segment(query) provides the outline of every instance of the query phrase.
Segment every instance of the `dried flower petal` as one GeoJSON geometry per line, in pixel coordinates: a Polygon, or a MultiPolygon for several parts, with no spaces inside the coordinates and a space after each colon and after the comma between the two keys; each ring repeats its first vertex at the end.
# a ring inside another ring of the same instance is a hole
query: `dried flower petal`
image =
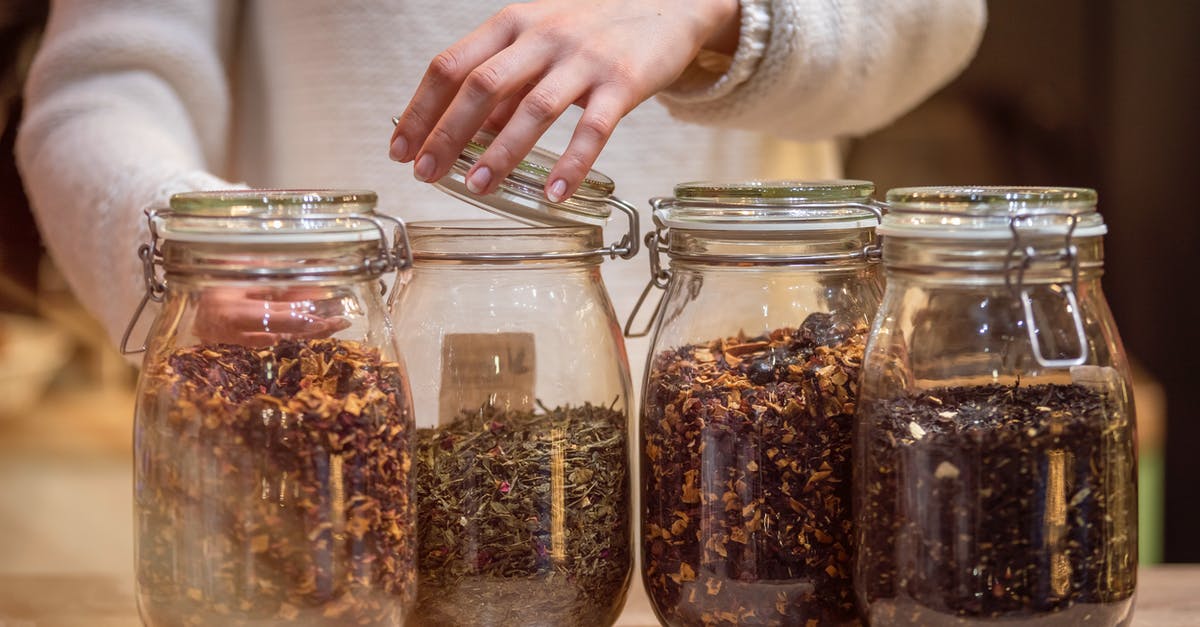
{"type": "Polygon", "coordinates": [[[409,625],[479,625],[483,624],[584,626],[611,623],[631,569],[629,491],[626,414],[607,407],[585,404],[537,412],[509,411],[491,405],[465,412],[446,425],[419,429],[416,462],[419,527],[419,599],[409,619],[409,625]]]}
{"type": "Polygon", "coordinates": [[[300,624],[320,624],[322,617],[357,625],[391,625],[401,620],[415,593],[414,510],[409,491],[411,414],[401,365],[383,360],[378,350],[354,341],[326,339],[283,342],[263,350],[224,344],[179,348],[149,366],[143,374],[138,412],[137,564],[140,606],[149,623],[238,625],[270,618],[300,624]]]}
{"type": "Polygon", "coordinates": [[[802,617],[814,617],[818,624],[845,624],[855,617],[848,562],[850,508],[850,441],[857,380],[867,333],[866,324],[844,325],[828,331],[832,318],[821,314],[798,329],[780,329],[756,338],[737,336],[663,351],[652,359],[642,422],[643,546],[645,574],[649,593],[668,624],[743,625],[801,624],[802,617]],[[703,572],[703,585],[685,574],[703,572]]]}
{"type": "Polygon", "coordinates": [[[864,399],[861,419],[867,431],[861,467],[867,471],[855,479],[863,503],[855,519],[864,542],[856,558],[864,596],[873,616],[894,606],[896,597],[905,597],[905,620],[917,624],[1056,620],[1114,625],[1125,621],[1136,581],[1134,455],[1130,419],[1106,393],[1076,384],[994,385],[949,387],[887,399],[864,399]],[[1074,618],[1064,612],[1077,605],[1086,607],[1074,618]]]}

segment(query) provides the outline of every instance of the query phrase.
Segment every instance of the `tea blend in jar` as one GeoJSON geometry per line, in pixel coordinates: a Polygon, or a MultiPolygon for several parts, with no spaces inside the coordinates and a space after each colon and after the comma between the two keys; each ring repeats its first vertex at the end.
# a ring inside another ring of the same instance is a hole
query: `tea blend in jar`
{"type": "Polygon", "coordinates": [[[175,195],[169,208],[148,212],[151,241],[140,249],[148,291],[121,344],[125,346],[141,312],[153,301],[162,304],[147,335],[134,422],[134,503],[136,594],[140,616],[145,625],[402,625],[416,597],[416,516],[411,477],[414,421],[409,381],[385,311],[380,286],[383,275],[411,264],[400,222],[389,245],[385,217],[374,212],[375,194],[352,191],[233,190],[175,195]]]}
{"type": "Polygon", "coordinates": [[[657,231],[647,242],[651,249],[652,284],[666,289],[662,303],[655,308],[653,349],[648,362],[640,421],[641,549],[644,582],[658,620],[668,626],[734,626],[849,625],[857,622],[852,585],[851,444],[858,382],[869,325],[879,302],[881,288],[875,261],[877,210],[868,200],[874,186],[863,181],[770,181],[738,183],[687,183],[676,186],[674,197],[654,200],[657,231]],[[658,266],[661,251],[670,259],[669,269],[658,266]]]}
{"type": "Polygon", "coordinates": [[[871,625],[1128,625],[1132,619],[1137,567],[1137,519],[1135,417],[1127,362],[1100,285],[1105,227],[1092,190],[1066,188],[938,188],[893,189],[888,195],[890,209],[880,225],[887,290],[865,353],[853,450],[856,545],[854,583],[858,605],[871,625]]]}
{"type": "Polygon", "coordinates": [[[487,407],[463,414],[442,427],[419,429],[416,459],[417,503],[421,516],[419,555],[421,567],[421,602],[416,611],[427,624],[590,625],[611,611],[612,599],[623,596],[630,556],[626,415],[611,408],[589,405],[541,409],[536,413],[487,407]]]}
{"type": "Polygon", "coordinates": [[[143,608],[152,624],[175,615],[193,617],[192,623],[235,624],[244,621],[311,623],[315,617],[347,624],[395,624],[403,617],[391,595],[408,596],[412,588],[414,540],[409,525],[412,516],[408,481],[410,423],[401,366],[381,359],[378,351],[352,341],[326,340],[285,341],[262,350],[235,345],[201,345],[178,349],[143,376],[142,407],[158,409],[158,422],[139,435],[150,453],[140,458],[138,569],[143,608]],[[197,571],[201,578],[180,579],[176,570],[179,560],[201,559],[210,566],[197,571]]]}
{"type": "Polygon", "coordinates": [[[642,418],[644,492],[655,496],[644,505],[648,513],[643,529],[645,577],[652,597],[671,610],[670,619],[705,625],[790,625],[800,616],[813,625],[841,624],[855,620],[851,586],[850,444],[858,375],[866,337],[866,324],[836,327],[827,314],[814,313],[797,329],[783,328],[759,337],[733,337],[663,352],[655,356],[647,386],[648,410],[642,418]]]}
{"type": "Polygon", "coordinates": [[[410,627],[509,625],[557,627],[604,627],[619,617],[633,567],[628,421],[631,385],[625,349],[599,268],[606,258],[634,256],[638,242],[636,209],[613,197],[614,182],[592,171],[576,193],[560,202],[548,201],[541,190],[557,156],[535,148],[492,194],[481,196],[468,190],[464,178],[491,138],[481,133],[465,148],[449,174],[436,185],[453,196],[505,218],[410,224],[415,269],[400,294],[396,319],[405,356],[423,366],[412,372],[418,446],[415,469],[419,523],[418,600],[406,623],[410,627]],[[629,231],[618,241],[606,246],[602,226],[616,209],[628,217],[629,231]]]}
{"type": "MultiPolygon", "coordinates": [[[[906,621],[926,625],[939,614],[988,618],[1056,612],[1080,604],[1109,603],[1132,595],[1134,582],[1131,570],[1113,570],[1110,553],[1131,542],[1130,530],[1110,515],[1128,509],[1136,497],[1126,480],[1134,442],[1109,394],[1079,384],[991,385],[931,389],[912,396],[872,402],[861,409],[873,428],[865,462],[874,472],[866,488],[861,554],[869,596],[889,596],[893,587],[902,588],[918,606],[904,610],[906,621]],[[892,549],[900,536],[909,546],[904,550],[929,557],[912,570],[897,575],[892,549]],[[892,513],[905,512],[897,525],[892,513]]],[[[1099,608],[1069,619],[1103,621],[1112,614],[1099,608]]]]}

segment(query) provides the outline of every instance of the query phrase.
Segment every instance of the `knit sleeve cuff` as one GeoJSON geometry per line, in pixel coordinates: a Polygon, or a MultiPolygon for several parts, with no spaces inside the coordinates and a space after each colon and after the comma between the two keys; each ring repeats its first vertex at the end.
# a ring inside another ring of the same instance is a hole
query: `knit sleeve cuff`
{"type": "Polygon", "coordinates": [[[146,208],[165,207],[169,205],[170,197],[175,194],[185,192],[242,189],[249,188],[245,183],[232,183],[204,171],[194,170],[181,172],[165,179],[154,190],[146,208]]]}
{"type": "Polygon", "coordinates": [[[678,79],[661,94],[676,103],[697,103],[715,100],[727,95],[751,77],[764,55],[771,34],[771,13],[769,0],[740,0],[740,31],[737,49],[732,57],[703,49],[678,79]]]}

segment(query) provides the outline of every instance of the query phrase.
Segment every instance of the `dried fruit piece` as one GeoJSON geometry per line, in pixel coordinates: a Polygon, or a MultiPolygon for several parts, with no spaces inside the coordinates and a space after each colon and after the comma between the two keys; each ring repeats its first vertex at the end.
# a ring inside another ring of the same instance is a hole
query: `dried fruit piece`
{"type": "Polygon", "coordinates": [[[642,420],[643,554],[648,593],[668,624],[740,625],[843,624],[856,620],[850,577],[850,443],[858,376],[867,332],[865,324],[838,323],[832,315],[812,313],[798,329],[782,328],[757,338],[729,337],[660,352],[652,359],[642,420]]]}
{"type": "Polygon", "coordinates": [[[182,347],[150,365],[143,375],[138,422],[136,507],[138,531],[137,568],[140,607],[149,624],[241,625],[272,620],[308,624],[393,625],[402,620],[415,594],[414,507],[410,496],[411,426],[407,386],[401,365],[382,359],[378,350],[350,340],[285,341],[263,350],[225,344],[182,347]]]}

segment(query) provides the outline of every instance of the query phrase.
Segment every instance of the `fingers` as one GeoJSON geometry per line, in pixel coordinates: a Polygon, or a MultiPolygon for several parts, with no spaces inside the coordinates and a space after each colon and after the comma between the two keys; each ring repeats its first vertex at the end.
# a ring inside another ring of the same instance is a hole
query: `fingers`
{"type": "Polygon", "coordinates": [[[536,43],[515,45],[505,49],[470,72],[459,91],[425,140],[416,157],[414,172],[417,178],[429,182],[436,181],[446,174],[468,142],[480,128],[495,108],[537,78],[545,69],[547,51],[536,43]]]}
{"type": "MultiPolygon", "coordinates": [[[[304,299],[301,294],[264,294],[254,290],[212,288],[200,297],[192,330],[202,342],[234,343],[257,347],[273,344],[283,339],[326,338],[352,325],[351,321],[339,315],[344,310],[340,307],[324,307],[322,300],[304,299]]],[[[328,299],[332,294],[322,294],[328,299]]]]}
{"type": "Polygon", "coordinates": [[[598,90],[589,98],[585,109],[574,131],[568,146],[549,174],[545,191],[548,199],[557,202],[574,194],[589,172],[601,151],[611,136],[617,124],[636,104],[617,86],[598,90]]]}
{"type": "MultiPolygon", "coordinates": [[[[467,175],[467,187],[476,193],[492,193],[559,116],[573,103],[586,107],[566,151],[554,166],[545,188],[546,197],[558,202],[576,192],[618,123],[636,105],[673,82],[686,67],[717,23],[711,12],[697,11],[691,0],[648,2],[641,0],[614,0],[591,4],[586,12],[571,2],[534,2],[510,5],[482,27],[435,58],[394,131],[391,158],[413,162],[417,179],[433,182],[448,172],[471,137],[483,126],[497,130],[496,138],[467,175]],[[664,6],[678,8],[664,18],[664,6]]],[[[734,0],[715,0],[735,8],[734,0]]]]}
{"type": "Polygon", "coordinates": [[[485,121],[482,128],[488,130],[494,134],[498,134],[508,122],[517,109],[525,95],[532,89],[532,85],[527,85],[515,94],[504,101],[495,108],[485,121]]]}
{"type": "Polygon", "coordinates": [[[436,56],[429,65],[411,100],[399,120],[392,134],[389,153],[392,159],[402,162],[411,161],[456,95],[471,71],[511,44],[516,35],[516,21],[511,11],[502,11],[477,29],[452,46],[436,56]]]}
{"type": "Polygon", "coordinates": [[[585,92],[590,84],[586,69],[567,66],[553,72],[530,89],[517,105],[502,129],[467,175],[466,182],[469,190],[478,194],[489,194],[497,188],[501,179],[513,170],[532,149],[543,134],[563,112],[585,92]]]}

